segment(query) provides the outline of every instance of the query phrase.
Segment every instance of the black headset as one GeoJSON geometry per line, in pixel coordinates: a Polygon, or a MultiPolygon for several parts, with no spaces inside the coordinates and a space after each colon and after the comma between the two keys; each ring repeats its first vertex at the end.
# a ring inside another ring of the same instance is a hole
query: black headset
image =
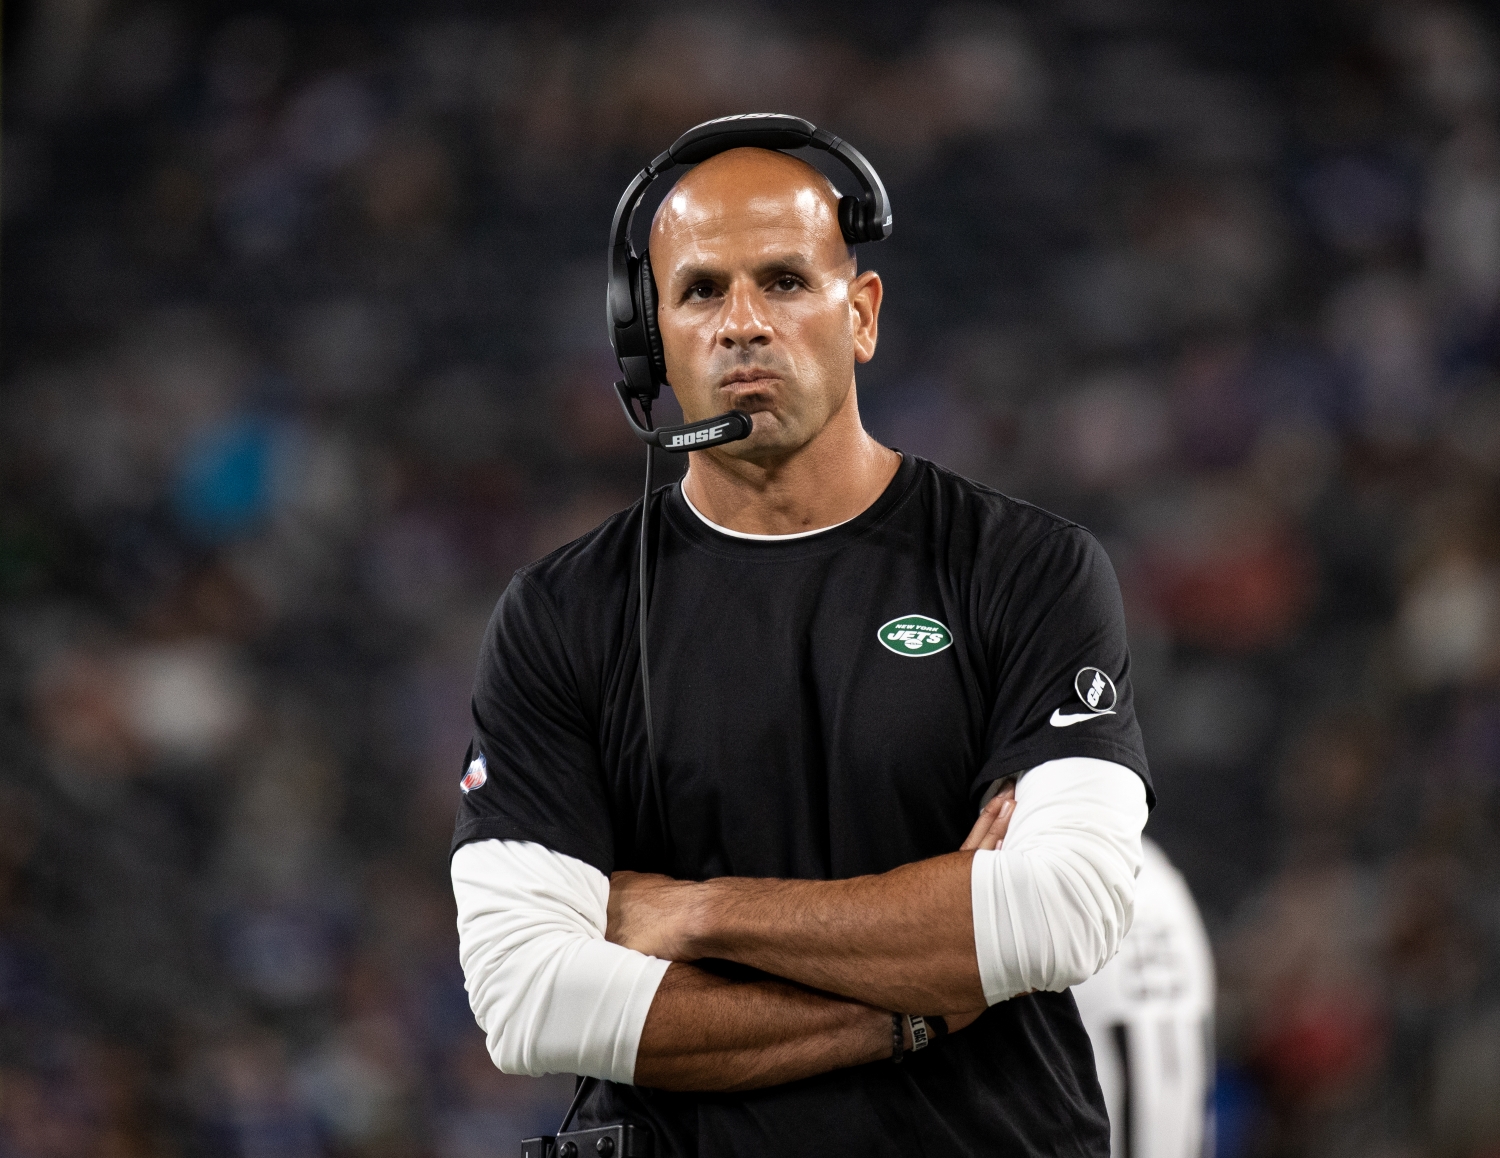
{"type": "Polygon", "coordinates": [[[630,235],[635,213],[647,190],[657,177],[678,165],[693,165],[733,148],[750,147],[777,150],[816,148],[831,153],[855,175],[863,194],[840,198],[837,215],[843,237],[850,245],[883,240],[892,232],[892,214],[883,182],[868,161],[850,144],[801,118],[783,114],[746,114],[707,120],[684,133],[630,182],[615,211],[610,238],[607,313],[611,341],[624,377],[614,385],[632,430],[647,444],[677,453],[702,449],[747,437],[752,430],[749,416],[738,410],[679,427],[652,429],[651,408],[668,378],[657,319],[658,298],[648,252],[636,253],[630,235]],[[636,419],[635,402],[640,402],[645,422],[636,419]]]}

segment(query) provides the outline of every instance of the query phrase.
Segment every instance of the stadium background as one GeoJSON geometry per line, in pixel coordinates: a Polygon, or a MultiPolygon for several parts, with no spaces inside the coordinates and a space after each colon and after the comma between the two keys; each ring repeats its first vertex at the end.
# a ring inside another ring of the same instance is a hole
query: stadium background
{"type": "Polygon", "coordinates": [[[0,479],[0,1156],[481,1157],[552,1123],[569,1081],[506,1078],[492,1069],[462,993],[445,871],[477,637],[509,573],[633,500],[642,456],[617,413],[603,319],[603,238],[628,176],[689,124],[731,111],[795,111],[857,142],[889,183],[897,232],[865,255],[889,287],[879,357],[859,377],[866,421],[881,438],[1082,521],[1109,547],[1126,592],[1142,721],[1162,800],[1149,829],[1189,877],[1214,935],[1220,971],[1219,1155],[1494,1158],[1500,1151],[1500,365],[1500,76],[1494,26],[1477,5],[1066,0],[1030,7],[811,2],[737,6],[488,5],[43,0],[5,6],[0,479]]]}

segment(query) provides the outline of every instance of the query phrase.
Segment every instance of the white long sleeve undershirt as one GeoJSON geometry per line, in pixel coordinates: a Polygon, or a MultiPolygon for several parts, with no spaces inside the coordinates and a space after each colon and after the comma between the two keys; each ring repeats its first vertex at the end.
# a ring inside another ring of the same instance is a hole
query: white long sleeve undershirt
{"type": "Polygon", "coordinates": [[[495,1064],[506,1073],[538,1076],[559,1071],[631,1083],[641,1034],[654,994],[669,963],[605,941],[609,879],[589,864],[530,842],[487,840],[462,845],[453,856],[451,872],[457,904],[461,962],[471,1005],[495,1064]]]}
{"type": "MultiPolygon", "coordinates": [[[[487,840],[465,844],[452,857],[452,879],[458,910],[460,956],[472,1008],[498,1068],[516,1074],[574,1073],[630,1083],[646,1015],[668,963],[604,941],[609,885],[607,876],[583,862],[530,842],[487,840]]],[[[985,998],[991,1004],[1033,989],[1061,990],[1094,974],[1113,956],[1130,924],[1146,809],[1144,786],[1137,775],[1114,763],[1078,757],[1046,762],[1018,782],[1016,807],[1002,851],[976,853],[971,874],[976,952],[985,998]]]]}
{"type": "Polygon", "coordinates": [[[1114,956],[1132,921],[1136,878],[1142,863],[1141,833],[1148,815],[1144,784],[1138,776],[1119,765],[1091,758],[1076,757],[1050,761],[1032,770],[1017,781],[1015,809],[1001,850],[977,852],[970,872],[976,952],[986,1003],[992,1004],[1032,990],[1061,991],[1094,975],[1114,956]]]}

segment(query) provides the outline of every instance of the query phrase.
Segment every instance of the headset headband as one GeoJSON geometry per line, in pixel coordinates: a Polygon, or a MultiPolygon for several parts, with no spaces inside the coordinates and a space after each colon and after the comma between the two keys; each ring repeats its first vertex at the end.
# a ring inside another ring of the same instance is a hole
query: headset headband
{"type": "Polygon", "coordinates": [[[641,171],[630,183],[617,206],[612,224],[609,293],[611,328],[628,326],[635,319],[627,260],[636,256],[629,236],[635,213],[648,188],[658,176],[677,165],[692,165],[734,148],[747,147],[781,150],[809,147],[823,149],[839,159],[853,173],[861,186],[863,198],[841,198],[839,226],[849,244],[884,240],[892,231],[892,215],[884,185],[872,166],[852,145],[799,117],[783,114],[744,114],[713,119],[688,130],[641,171]],[[846,213],[843,202],[861,201],[860,214],[846,213]]]}
{"type": "MultiPolygon", "coordinates": [[[[615,385],[633,429],[650,443],[674,450],[695,448],[703,438],[687,439],[688,428],[673,428],[685,441],[679,446],[658,438],[675,432],[649,432],[649,407],[665,380],[665,368],[656,327],[656,293],[647,255],[635,253],[630,234],[635,214],[649,186],[663,173],[678,165],[694,165],[722,152],[742,147],[782,150],[817,148],[829,152],[854,174],[863,194],[839,198],[838,215],[841,233],[850,245],[883,240],[892,232],[892,216],[885,186],[871,165],[852,145],[799,117],[783,114],[744,114],[713,119],[689,129],[631,180],[618,205],[611,226],[607,310],[611,341],[625,378],[615,385]],[[647,414],[647,426],[637,423],[630,400],[640,401],[647,414]]],[[[707,441],[715,443],[748,434],[748,422],[733,421],[727,435],[717,432],[707,441]]]]}

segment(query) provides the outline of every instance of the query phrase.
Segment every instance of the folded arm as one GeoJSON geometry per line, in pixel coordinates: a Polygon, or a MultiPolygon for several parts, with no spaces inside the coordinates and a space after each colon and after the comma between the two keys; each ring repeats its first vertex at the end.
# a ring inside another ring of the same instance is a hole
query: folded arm
{"type": "Polygon", "coordinates": [[[1003,850],[981,849],[939,856],[877,875],[838,881],[804,881],[727,878],[695,884],[636,874],[616,874],[611,885],[609,935],[611,940],[679,961],[718,956],[881,1008],[945,1014],[971,1010],[1035,989],[1061,990],[1090,976],[1112,957],[1130,924],[1147,800],[1140,777],[1118,765],[1086,757],[1050,761],[1026,774],[1015,788],[1016,805],[1003,850]]]}
{"type": "Polygon", "coordinates": [[[772,979],[746,982],[728,980],[689,965],[674,963],[665,975],[653,1001],[640,1038],[634,1077],[635,1084],[675,1090],[742,1090],[774,1085],[892,1056],[892,1020],[888,1012],[772,979]]]}
{"type": "Polygon", "coordinates": [[[891,1056],[890,1013],[779,981],[732,982],[689,965],[668,963],[604,940],[609,881],[592,866],[534,843],[488,840],[466,844],[455,853],[452,864],[462,963],[471,1004],[497,1067],[508,1073],[536,1075],[564,1072],[677,1090],[729,1090],[771,1085],[891,1056]]]}
{"type": "Polygon", "coordinates": [[[679,1090],[726,1090],[767,1086],[890,1056],[890,1008],[931,1013],[970,1010],[949,1020],[958,1030],[984,1005],[1033,988],[1060,988],[1091,973],[1112,955],[1127,924],[1145,800],[1133,773],[1125,781],[1086,767],[1029,775],[1021,783],[1013,816],[1000,796],[984,811],[961,852],[858,882],[738,882],[750,886],[812,886],[812,902],[767,913],[764,894],[749,895],[750,932],[737,947],[727,937],[718,954],[758,965],[756,945],[765,947],[763,970],[800,980],[736,982],[605,940],[607,904],[644,928],[660,925],[650,915],[665,913],[678,923],[685,884],[618,874],[615,889],[596,868],[526,841],[486,840],[463,845],[452,861],[462,962],[471,1003],[497,1066],[512,1074],[566,1072],[679,1090]],[[933,980],[931,945],[941,934],[950,948],[936,962],[961,982],[951,1003],[933,980]],[[1129,867],[1125,887],[1089,865],[1108,857],[1093,846],[1103,839],[1129,867]],[[884,987],[884,1000],[809,992],[813,976],[873,994],[884,987]],[[1128,817],[1100,837],[1088,809],[1119,809],[1128,817]],[[1070,793],[1092,800],[1082,816],[1057,801],[1070,793]],[[871,975],[882,966],[906,970],[895,987],[871,975]],[[881,926],[881,916],[894,907],[897,918],[881,926]],[[968,864],[968,880],[952,868],[968,864]],[[1005,852],[992,852],[1003,834],[1005,852]]]}

